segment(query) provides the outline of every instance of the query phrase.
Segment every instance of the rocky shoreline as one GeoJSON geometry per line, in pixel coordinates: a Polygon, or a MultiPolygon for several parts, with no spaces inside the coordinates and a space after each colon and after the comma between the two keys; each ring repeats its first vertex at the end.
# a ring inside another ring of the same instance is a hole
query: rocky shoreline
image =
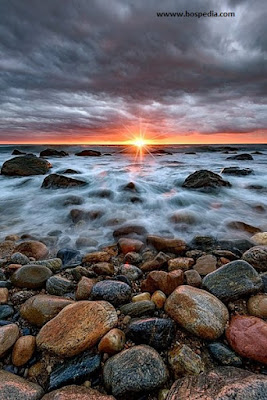
{"type": "Polygon", "coordinates": [[[160,400],[197,399],[265,399],[267,395],[267,248],[266,233],[257,233],[252,240],[217,241],[211,237],[197,237],[189,244],[179,238],[167,238],[145,234],[139,239],[132,238],[131,233],[137,230],[129,227],[115,234],[115,242],[96,251],[82,254],[74,249],[50,249],[37,238],[9,235],[0,245],[0,399],[50,400],[87,399],[101,400],[116,399],[160,400]]]}

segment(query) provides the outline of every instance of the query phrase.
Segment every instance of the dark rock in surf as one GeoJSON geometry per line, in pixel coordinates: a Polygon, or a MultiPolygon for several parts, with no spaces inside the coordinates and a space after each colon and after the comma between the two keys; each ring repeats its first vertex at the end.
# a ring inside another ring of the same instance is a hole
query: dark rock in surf
{"type": "Polygon", "coordinates": [[[55,149],[49,148],[40,152],[40,157],[65,157],[69,155],[68,153],[62,150],[60,151],[55,149]]]}
{"type": "Polygon", "coordinates": [[[12,155],[24,155],[28,153],[21,151],[17,149],[14,149],[12,153],[12,155]]]}
{"type": "Polygon", "coordinates": [[[84,150],[75,154],[77,156],[101,156],[101,152],[93,150],[84,150]]]}
{"type": "Polygon", "coordinates": [[[56,174],[52,174],[48,176],[44,179],[44,180],[41,187],[47,189],[52,189],[67,188],[74,187],[83,186],[87,184],[85,181],[82,181],[77,179],[71,178],[61,175],[56,174]]]}
{"type": "Polygon", "coordinates": [[[64,266],[69,265],[72,263],[77,263],[77,264],[82,261],[81,260],[80,252],[74,249],[66,248],[64,248],[59,250],[56,257],[61,259],[63,263],[64,266]]]}
{"type": "Polygon", "coordinates": [[[113,236],[116,238],[122,237],[135,234],[138,235],[142,236],[146,234],[147,232],[147,231],[143,226],[137,225],[125,225],[120,227],[113,232],[113,236]]]}
{"type": "Polygon", "coordinates": [[[227,181],[223,180],[220,175],[217,174],[207,170],[199,170],[189,175],[185,180],[182,186],[186,188],[194,189],[210,187],[209,188],[227,187],[231,187],[231,184],[227,181]]]}
{"type": "Polygon", "coordinates": [[[244,168],[244,169],[237,167],[226,167],[222,169],[221,173],[224,174],[239,176],[245,176],[250,174],[253,173],[253,170],[249,168],[244,168]]]}
{"type": "Polygon", "coordinates": [[[228,160],[253,160],[253,158],[250,154],[244,153],[242,154],[240,154],[232,156],[225,158],[228,160]]]}
{"type": "Polygon", "coordinates": [[[79,172],[75,170],[71,169],[67,169],[61,173],[66,174],[79,174],[79,172]]]}
{"type": "Polygon", "coordinates": [[[234,230],[244,231],[252,234],[261,232],[263,231],[259,228],[249,224],[245,223],[241,221],[231,221],[227,223],[227,227],[234,230]]]}
{"type": "Polygon", "coordinates": [[[41,175],[46,174],[52,166],[48,161],[37,157],[32,155],[27,155],[23,156],[19,156],[6,161],[3,165],[1,171],[1,175],[12,176],[22,176],[41,175]]]}

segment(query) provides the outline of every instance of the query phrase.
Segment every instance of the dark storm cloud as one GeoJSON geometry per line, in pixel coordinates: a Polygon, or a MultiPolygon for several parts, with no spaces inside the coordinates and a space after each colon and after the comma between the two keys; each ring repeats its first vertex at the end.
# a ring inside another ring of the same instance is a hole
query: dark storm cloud
{"type": "Polygon", "coordinates": [[[248,1],[225,0],[220,2],[209,0],[178,1],[132,0],[45,0],[1,0],[0,5],[0,139],[26,136],[25,132],[46,137],[46,133],[63,132],[71,137],[77,132],[94,132],[103,129],[106,133],[119,126],[134,126],[139,124],[140,119],[147,130],[154,132],[166,132],[171,135],[180,132],[201,132],[207,134],[221,132],[252,132],[266,129],[266,82],[264,78],[266,70],[266,4],[265,0],[248,1]],[[205,12],[209,10],[235,12],[235,18],[158,18],[156,12],[180,12],[184,10],[205,12]]]}

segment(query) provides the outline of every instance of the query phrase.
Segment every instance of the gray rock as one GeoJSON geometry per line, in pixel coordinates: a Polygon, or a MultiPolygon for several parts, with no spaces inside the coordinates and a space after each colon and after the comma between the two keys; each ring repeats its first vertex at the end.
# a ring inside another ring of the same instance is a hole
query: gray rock
{"type": "Polygon", "coordinates": [[[223,180],[220,175],[217,174],[207,170],[199,170],[189,175],[185,180],[182,186],[186,188],[196,189],[199,188],[211,188],[224,187],[229,187],[232,185],[227,181],[223,180]]]}
{"type": "Polygon", "coordinates": [[[248,250],[243,254],[242,259],[246,261],[252,265],[255,269],[261,272],[263,272],[267,271],[267,246],[254,246],[248,250]]]}
{"type": "Polygon", "coordinates": [[[226,366],[229,366],[238,367],[242,366],[242,359],[228,347],[224,344],[219,342],[214,342],[207,345],[209,351],[215,360],[219,362],[219,364],[226,366]]]}
{"type": "Polygon", "coordinates": [[[51,270],[54,273],[58,272],[62,267],[63,264],[61,259],[59,258],[53,258],[51,259],[43,260],[31,262],[30,264],[41,265],[45,266],[51,270]]]}
{"type": "Polygon", "coordinates": [[[11,263],[25,265],[30,263],[30,262],[29,258],[25,255],[21,253],[17,252],[13,254],[12,253],[10,260],[11,263]]]}
{"type": "Polygon", "coordinates": [[[41,187],[47,189],[51,188],[53,189],[66,188],[82,186],[86,185],[86,182],[84,181],[68,177],[62,175],[54,174],[49,174],[44,180],[41,187]]]}
{"type": "Polygon", "coordinates": [[[133,265],[127,264],[125,264],[121,266],[120,271],[121,269],[121,274],[126,276],[131,280],[136,280],[142,277],[143,273],[140,268],[137,267],[133,265]]]}
{"type": "Polygon", "coordinates": [[[1,174],[11,176],[21,176],[42,175],[47,173],[51,165],[48,161],[37,157],[33,155],[26,155],[24,156],[19,156],[6,161],[2,167],[1,174]]]}
{"type": "Polygon", "coordinates": [[[143,393],[157,388],[164,384],[168,377],[168,371],[161,357],[155,350],[148,346],[140,345],[123,351],[112,357],[105,363],[103,373],[105,386],[110,390],[114,396],[121,396],[127,394],[129,399],[131,394],[136,393],[143,393]]]}
{"type": "Polygon", "coordinates": [[[94,285],[91,292],[91,296],[93,300],[105,300],[109,302],[114,305],[118,305],[126,302],[131,299],[131,289],[127,283],[111,280],[106,280],[97,283],[94,285]]]}
{"type": "Polygon", "coordinates": [[[40,288],[44,286],[47,280],[52,274],[51,270],[44,266],[40,265],[25,265],[20,268],[11,276],[11,280],[14,286],[23,288],[27,288],[31,289],[40,288]]]}
{"type": "Polygon", "coordinates": [[[226,167],[222,169],[221,173],[224,174],[239,176],[245,176],[250,174],[253,173],[253,170],[249,168],[244,168],[244,169],[237,167],[226,167]]]}
{"type": "Polygon", "coordinates": [[[61,296],[72,291],[74,288],[74,283],[69,280],[65,278],[60,276],[54,275],[47,280],[46,285],[46,290],[49,294],[54,295],[61,296]]]}
{"type": "Polygon", "coordinates": [[[210,274],[206,275],[202,282],[203,288],[209,291],[223,301],[228,301],[237,299],[245,295],[253,294],[259,292],[263,288],[263,284],[262,280],[254,268],[250,264],[245,261],[237,260],[226,264],[210,274]]]}
{"type": "Polygon", "coordinates": [[[129,303],[124,305],[120,307],[120,310],[122,314],[131,316],[132,317],[137,317],[153,313],[155,309],[155,303],[151,301],[145,300],[144,301],[140,301],[133,303],[129,303]]]}
{"type": "Polygon", "coordinates": [[[0,400],[40,400],[43,394],[43,390],[42,387],[34,383],[28,381],[12,373],[7,372],[3,370],[0,370],[0,400]]]}
{"type": "Polygon", "coordinates": [[[5,319],[13,315],[14,313],[14,308],[8,305],[0,305],[0,319],[5,319]]]}

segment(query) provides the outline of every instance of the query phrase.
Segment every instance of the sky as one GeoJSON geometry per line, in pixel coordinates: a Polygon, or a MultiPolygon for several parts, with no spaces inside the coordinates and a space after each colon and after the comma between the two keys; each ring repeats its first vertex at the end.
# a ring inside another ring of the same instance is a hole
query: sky
{"type": "Polygon", "coordinates": [[[266,60],[267,34],[267,4],[266,0],[187,0],[0,0],[0,143],[111,143],[126,142],[140,135],[154,143],[267,143],[266,60]],[[157,12],[235,12],[235,17],[158,17],[157,12]]]}

